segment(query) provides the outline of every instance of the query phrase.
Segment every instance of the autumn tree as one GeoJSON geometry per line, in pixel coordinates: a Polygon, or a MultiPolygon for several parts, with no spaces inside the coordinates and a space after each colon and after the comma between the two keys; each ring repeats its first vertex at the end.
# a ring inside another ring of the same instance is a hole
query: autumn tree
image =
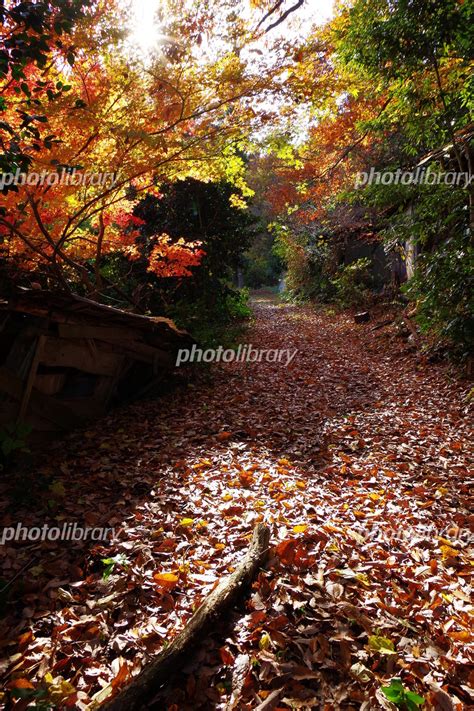
{"type": "MultiPolygon", "coordinates": [[[[0,127],[0,171],[4,173],[14,172],[18,169],[27,170],[32,162],[31,152],[50,148],[53,136],[44,131],[47,118],[43,111],[43,105],[61,96],[67,89],[67,84],[60,81],[58,75],[58,66],[65,62],[72,66],[75,60],[75,47],[71,36],[74,26],[88,13],[93,11],[94,0],[73,0],[67,3],[56,0],[48,2],[33,2],[29,0],[16,1],[0,4],[0,29],[3,47],[0,51],[0,109],[2,116],[0,127]]],[[[8,184],[3,186],[1,192],[5,193],[14,188],[8,184]]]]}
{"type": "MultiPolygon", "coordinates": [[[[158,191],[160,183],[188,176],[212,178],[228,175],[242,188],[238,162],[228,146],[243,140],[272,114],[267,108],[259,114],[253,99],[271,94],[275,76],[285,70],[286,55],[272,68],[251,65],[232,47],[235,37],[228,39],[229,45],[218,59],[209,55],[205,60],[196,51],[200,41],[195,28],[184,19],[184,29],[196,43],[178,45],[172,36],[144,67],[121,51],[118,36],[119,13],[110,2],[100,17],[89,15],[77,23],[73,37],[76,50],[75,65],[65,71],[60,83],[69,89],[44,109],[51,137],[61,133],[61,139],[30,155],[31,167],[56,171],[79,171],[114,176],[106,185],[89,183],[85,186],[63,181],[50,185],[22,185],[8,196],[0,222],[6,258],[27,269],[40,270],[51,283],[79,282],[87,293],[98,296],[103,288],[100,272],[101,255],[117,250],[133,255],[134,239],[133,201],[142,193],[158,191]]],[[[205,32],[208,18],[202,18],[200,31],[205,32]]],[[[164,234],[162,247],[166,248],[167,238],[164,234]]],[[[192,262],[196,255],[188,253],[192,262]]]]}

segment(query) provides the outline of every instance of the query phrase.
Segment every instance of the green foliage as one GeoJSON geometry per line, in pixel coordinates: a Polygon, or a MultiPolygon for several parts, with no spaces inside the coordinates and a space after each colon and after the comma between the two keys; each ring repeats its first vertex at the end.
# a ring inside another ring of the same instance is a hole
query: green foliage
{"type": "Polygon", "coordinates": [[[123,554],[117,554],[116,556],[104,559],[102,559],[102,563],[104,564],[105,568],[102,576],[104,580],[107,580],[113,572],[117,566],[121,569],[126,570],[130,564],[130,560],[123,554]]]}
{"type": "Polygon", "coordinates": [[[160,186],[161,198],[148,195],[136,206],[135,215],[144,221],[139,242],[144,259],[124,266],[129,272],[126,281],[134,291],[140,292],[147,309],[153,313],[163,313],[174,319],[179,326],[186,329],[203,345],[210,345],[223,338],[226,331],[232,331],[231,323],[240,321],[250,315],[247,291],[239,291],[232,286],[232,282],[243,263],[243,253],[248,248],[254,232],[255,220],[248,211],[234,205],[235,186],[225,182],[206,183],[191,178],[160,186]],[[166,232],[174,241],[182,238],[190,242],[200,241],[205,254],[200,265],[192,268],[192,276],[184,278],[158,278],[146,271],[146,258],[149,252],[150,237],[166,232]]]}
{"type": "Polygon", "coordinates": [[[294,301],[301,302],[317,300],[324,302],[330,301],[334,295],[334,289],[330,277],[330,265],[333,260],[332,248],[328,241],[319,235],[315,235],[307,230],[291,231],[284,225],[277,223],[271,225],[275,235],[274,251],[286,266],[288,271],[286,283],[289,298],[294,301]]]}
{"type": "MultiPolygon", "coordinates": [[[[385,216],[380,222],[380,234],[389,250],[399,250],[404,255],[404,246],[408,241],[415,245],[418,252],[415,276],[401,288],[408,298],[417,303],[417,319],[422,331],[432,336],[441,344],[460,355],[466,354],[473,345],[474,324],[472,299],[473,287],[473,249],[469,236],[469,213],[466,207],[466,191],[462,185],[437,184],[405,185],[373,185],[345,196],[368,207],[383,211],[385,216]]],[[[443,170],[442,166],[432,166],[432,173],[443,170]]]]}
{"type": "Polygon", "coordinates": [[[180,327],[185,329],[204,347],[215,347],[219,345],[231,347],[244,327],[244,321],[250,317],[252,312],[248,305],[249,295],[248,289],[235,290],[227,285],[220,298],[215,300],[212,309],[209,309],[206,296],[196,299],[191,302],[181,299],[167,309],[167,313],[176,323],[180,327]]]}
{"type": "Polygon", "coordinates": [[[244,267],[243,265],[244,283],[251,288],[260,288],[266,286],[276,286],[282,274],[282,261],[273,249],[274,245],[274,237],[271,233],[263,232],[255,236],[250,247],[243,256],[244,267]]]}
{"type": "Polygon", "coordinates": [[[425,703],[425,699],[417,694],[406,689],[399,678],[393,678],[390,685],[381,689],[386,698],[397,706],[398,708],[409,711],[415,711],[425,703]]]}
{"type": "Polygon", "coordinates": [[[371,260],[368,258],[361,258],[349,264],[339,267],[336,276],[330,280],[336,291],[336,301],[343,307],[361,307],[367,304],[370,294],[371,277],[370,272],[371,260]]]}
{"type": "Polygon", "coordinates": [[[456,233],[461,233],[467,228],[466,195],[462,187],[442,184],[436,185],[422,185],[411,186],[395,185],[391,186],[375,185],[370,186],[360,193],[359,198],[363,204],[387,210],[388,216],[380,233],[388,246],[393,246],[407,240],[414,240],[422,249],[432,249],[438,243],[456,233]]]}
{"type": "Polygon", "coordinates": [[[417,269],[414,277],[402,288],[407,296],[417,303],[417,319],[422,331],[433,333],[439,340],[444,341],[462,353],[467,353],[474,345],[474,306],[472,294],[474,294],[474,250],[467,235],[452,236],[445,240],[436,250],[420,255],[417,269]]]}
{"type": "MultiPolygon", "coordinates": [[[[470,121],[468,111],[469,99],[460,95],[470,74],[469,65],[474,52],[472,26],[473,12],[472,3],[462,3],[455,0],[414,0],[410,2],[386,0],[357,0],[346,11],[346,21],[335,32],[337,56],[352,68],[372,78],[378,91],[389,91],[393,102],[382,120],[398,126],[402,123],[405,134],[409,134],[417,148],[423,149],[423,142],[436,146],[450,139],[452,130],[465,126],[470,121]],[[446,79],[443,68],[453,57],[456,61],[446,79]]],[[[375,120],[373,127],[378,128],[375,120]]]]}
{"type": "Polygon", "coordinates": [[[252,312],[248,304],[250,293],[248,287],[240,290],[228,293],[224,303],[224,313],[226,313],[231,320],[236,319],[246,319],[250,317],[252,312]]]}

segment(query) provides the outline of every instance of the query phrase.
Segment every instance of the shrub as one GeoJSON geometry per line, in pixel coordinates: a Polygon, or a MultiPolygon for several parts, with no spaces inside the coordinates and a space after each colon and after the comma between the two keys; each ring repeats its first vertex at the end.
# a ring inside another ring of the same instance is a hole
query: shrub
{"type": "Polygon", "coordinates": [[[361,258],[349,264],[339,267],[335,277],[330,280],[335,290],[336,294],[336,301],[343,307],[361,307],[365,305],[370,297],[370,291],[371,279],[370,272],[371,260],[368,258],[361,258]]]}
{"type": "Polygon", "coordinates": [[[445,240],[436,250],[420,255],[416,272],[413,278],[402,288],[408,298],[417,304],[417,321],[423,333],[430,333],[461,354],[467,354],[474,345],[474,312],[472,298],[474,291],[474,251],[467,234],[464,236],[456,235],[445,240]]]}

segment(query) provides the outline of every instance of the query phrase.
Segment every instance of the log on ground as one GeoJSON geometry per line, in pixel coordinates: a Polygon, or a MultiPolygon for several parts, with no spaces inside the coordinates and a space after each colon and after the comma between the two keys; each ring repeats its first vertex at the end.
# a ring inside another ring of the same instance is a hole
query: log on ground
{"type": "Polygon", "coordinates": [[[255,528],[250,546],[244,558],[233,573],[222,581],[209,595],[184,628],[165,650],[161,652],[115,697],[101,707],[107,711],[132,711],[143,708],[145,703],[151,699],[188,658],[189,652],[201,642],[222,613],[231,606],[249,585],[268,556],[270,532],[269,528],[259,523],[255,528]]]}

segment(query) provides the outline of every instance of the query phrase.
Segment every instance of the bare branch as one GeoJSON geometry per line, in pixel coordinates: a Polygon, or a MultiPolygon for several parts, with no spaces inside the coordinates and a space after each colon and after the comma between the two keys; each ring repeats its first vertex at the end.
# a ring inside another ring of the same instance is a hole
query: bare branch
{"type": "Polygon", "coordinates": [[[266,28],[265,33],[266,34],[286,20],[288,16],[300,8],[304,4],[304,0],[298,0],[295,4],[288,9],[280,18],[266,28]]]}

